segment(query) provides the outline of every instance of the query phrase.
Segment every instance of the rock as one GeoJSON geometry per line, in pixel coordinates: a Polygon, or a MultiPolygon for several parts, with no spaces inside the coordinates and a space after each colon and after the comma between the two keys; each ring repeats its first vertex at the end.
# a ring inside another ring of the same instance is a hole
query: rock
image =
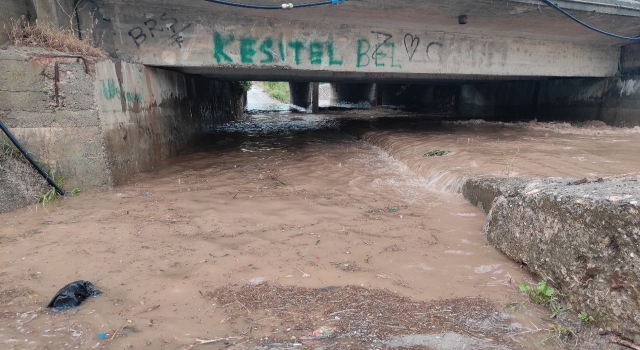
{"type": "Polygon", "coordinates": [[[552,279],[567,297],[574,310],[587,312],[599,325],[640,342],[640,262],[640,209],[637,204],[640,193],[640,184],[637,178],[612,178],[597,182],[575,182],[557,179],[531,181],[527,184],[517,182],[513,183],[511,179],[480,179],[469,185],[470,189],[476,188],[478,202],[484,203],[495,193],[499,193],[492,206],[483,229],[488,241],[515,261],[525,263],[532,272],[552,279]],[[487,189],[485,194],[480,189],[487,189]]]}

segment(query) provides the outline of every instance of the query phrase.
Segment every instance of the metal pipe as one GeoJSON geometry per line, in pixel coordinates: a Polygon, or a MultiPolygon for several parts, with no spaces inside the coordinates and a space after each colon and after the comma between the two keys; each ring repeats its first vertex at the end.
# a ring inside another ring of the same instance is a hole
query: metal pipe
{"type": "Polygon", "coordinates": [[[54,187],[57,193],[63,196],[65,195],[64,191],[56,183],[40,166],[23,147],[9,130],[4,123],[0,119],[0,128],[7,136],[16,147],[31,164],[33,166],[34,166],[41,176],[43,176],[52,187],[54,187]]]}

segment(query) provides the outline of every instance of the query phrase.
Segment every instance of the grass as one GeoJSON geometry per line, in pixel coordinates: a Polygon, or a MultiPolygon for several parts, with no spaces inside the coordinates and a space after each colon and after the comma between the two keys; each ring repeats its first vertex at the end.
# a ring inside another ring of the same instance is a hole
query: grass
{"type": "Polygon", "coordinates": [[[106,55],[101,49],[94,47],[87,41],[82,40],[75,36],[71,30],[60,29],[56,29],[50,26],[42,24],[37,21],[33,22],[28,21],[23,15],[21,18],[12,21],[11,25],[8,32],[9,38],[12,44],[18,46],[37,46],[52,50],[56,50],[76,55],[95,57],[105,57],[106,55]]]}
{"type": "Polygon", "coordinates": [[[0,153],[4,155],[5,156],[13,158],[17,158],[21,155],[20,154],[19,150],[12,144],[9,141],[6,137],[2,137],[1,139],[0,137],[0,153]]]}
{"type": "Polygon", "coordinates": [[[289,103],[289,84],[286,82],[272,82],[266,81],[261,83],[263,88],[271,98],[273,98],[283,103],[289,103]]]}
{"type": "Polygon", "coordinates": [[[559,313],[567,311],[571,309],[571,305],[564,306],[560,306],[559,303],[556,291],[547,283],[547,278],[534,286],[530,286],[525,282],[521,282],[519,285],[519,289],[528,296],[531,302],[542,305],[549,306],[552,312],[550,318],[555,318],[559,313]]]}

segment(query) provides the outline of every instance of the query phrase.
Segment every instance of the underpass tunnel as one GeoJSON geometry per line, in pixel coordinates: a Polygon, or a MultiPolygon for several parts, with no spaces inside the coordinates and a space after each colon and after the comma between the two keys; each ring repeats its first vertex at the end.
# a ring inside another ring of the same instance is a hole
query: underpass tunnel
{"type": "Polygon", "coordinates": [[[597,120],[613,126],[633,127],[640,124],[634,113],[639,100],[625,94],[625,78],[568,78],[540,77],[535,79],[519,80],[497,80],[475,81],[465,80],[415,81],[411,80],[375,81],[339,80],[319,82],[299,81],[280,81],[285,86],[288,99],[281,99],[281,103],[288,103],[293,110],[317,113],[329,110],[384,108],[418,113],[422,118],[449,118],[457,120],[480,119],[491,121],[511,122],[535,120],[546,121],[581,122],[597,120]]]}

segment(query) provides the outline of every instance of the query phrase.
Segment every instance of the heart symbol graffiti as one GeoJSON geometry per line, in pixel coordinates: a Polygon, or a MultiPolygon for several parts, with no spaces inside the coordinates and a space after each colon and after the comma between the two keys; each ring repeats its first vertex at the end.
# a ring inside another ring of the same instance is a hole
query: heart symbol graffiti
{"type": "Polygon", "coordinates": [[[414,36],[410,34],[406,34],[404,38],[404,44],[410,61],[413,57],[419,45],[420,41],[419,37],[418,36],[414,36]]]}

